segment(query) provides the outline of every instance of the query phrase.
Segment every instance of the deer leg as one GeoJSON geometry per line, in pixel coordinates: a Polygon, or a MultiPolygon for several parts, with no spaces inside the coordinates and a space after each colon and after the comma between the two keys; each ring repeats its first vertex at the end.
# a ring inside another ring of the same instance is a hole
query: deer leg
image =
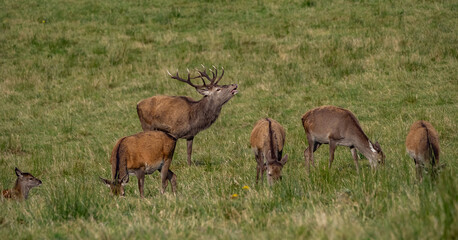
{"type": "Polygon", "coordinates": [[[359,172],[358,157],[356,148],[354,147],[350,147],[351,153],[355,163],[357,172],[358,174],[359,172]]]}
{"type": "Polygon", "coordinates": [[[187,158],[188,164],[190,167],[191,163],[191,158],[192,150],[193,138],[189,138],[191,139],[187,139],[187,158]]]}
{"type": "Polygon", "coordinates": [[[176,175],[170,170],[168,170],[167,178],[170,182],[171,183],[172,191],[175,195],[176,193],[176,175]]]}
{"type": "Polygon", "coordinates": [[[418,161],[414,159],[415,160],[416,170],[416,176],[418,181],[421,182],[422,182],[422,173],[423,169],[422,166],[419,161],[418,161]]]}
{"type": "Polygon", "coordinates": [[[259,154],[255,154],[255,158],[257,163],[256,172],[257,170],[256,175],[256,184],[258,184],[259,177],[261,170],[262,172],[262,166],[263,168],[261,161],[260,156],[259,154]]]}
{"type": "Polygon", "coordinates": [[[334,159],[334,155],[336,147],[336,142],[334,140],[330,139],[329,143],[330,149],[329,167],[330,170],[332,163],[334,159]]]}
{"type": "Polygon", "coordinates": [[[138,181],[138,185],[141,199],[142,198],[144,198],[144,184],[145,172],[143,170],[139,170],[134,174],[136,174],[138,181]]]}
{"type": "Polygon", "coordinates": [[[310,134],[307,133],[307,135],[308,147],[305,149],[304,154],[307,171],[308,172],[310,172],[310,161],[312,161],[314,167],[314,158],[313,154],[315,146],[315,143],[310,134]]]}
{"type": "MultiPolygon", "coordinates": [[[[161,178],[162,188],[161,193],[164,194],[167,186],[168,184],[168,179],[169,169],[171,162],[171,160],[168,160],[168,159],[164,161],[164,165],[162,166],[161,173],[161,178]]],[[[173,184],[172,186],[172,191],[173,189],[173,184]]]]}

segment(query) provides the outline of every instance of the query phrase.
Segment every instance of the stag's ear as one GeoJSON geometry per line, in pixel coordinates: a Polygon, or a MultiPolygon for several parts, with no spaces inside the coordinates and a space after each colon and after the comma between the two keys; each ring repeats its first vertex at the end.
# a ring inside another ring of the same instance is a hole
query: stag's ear
{"type": "Polygon", "coordinates": [[[22,177],[23,173],[16,167],[15,170],[15,174],[16,172],[17,177],[22,177]]]}
{"type": "Polygon", "coordinates": [[[196,91],[202,95],[207,96],[211,94],[210,90],[206,87],[199,87],[201,88],[196,88],[196,91]]]}
{"type": "Polygon", "coordinates": [[[99,178],[101,181],[103,183],[109,187],[111,187],[112,183],[111,181],[100,177],[99,178]]]}
{"type": "Polygon", "coordinates": [[[285,165],[288,159],[288,154],[286,154],[281,160],[279,163],[283,166],[285,165]]]}

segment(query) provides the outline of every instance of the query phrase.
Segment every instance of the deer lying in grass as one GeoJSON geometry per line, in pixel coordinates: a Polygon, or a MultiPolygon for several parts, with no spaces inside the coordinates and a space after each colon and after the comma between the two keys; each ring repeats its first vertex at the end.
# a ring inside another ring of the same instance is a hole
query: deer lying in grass
{"type": "Polygon", "coordinates": [[[148,131],[125,137],[118,140],[113,149],[110,160],[112,167],[112,181],[101,178],[102,182],[109,186],[113,195],[119,195],[124,196],[124,186],[129,182],[129,174],[137,176],[140,195],[143,199],[144,195],[144,179],[146,174],[151,174],[157,170],[161,173],[161,178],[162,188],[161,193],[164,193],[169,180],[172,186],[172,192],[176,194],[176,175],[169,169],[173,156],[176,143],[176,139],[161,131],[148,131]]]}
{"type": "Polygon", "coordinates": [[[140,101],[137,105],[137,111],[143,131],[154,130],[160,130],[168,133],[178,139],[187,139],[187,157],[188,165],[191,165],[192,143],[196,134],[205,129],[211,126],[218,117],[224,104],[230,100],[237,92],[238,84],[224,85],[218,85],[218,83],[224,75],[224,68],[221,75],[217,79],[217,70],[214,66],[214,72],[212,69],[212,77],[211,79],[205,71],[198,71],[199,76],[191,78],[188,69],[188,76],[186,80],[178,76],[178,71],[174,77],[169,73],[172,78],[188,84],[196,89],[196,91],[204,96],[201,100],[196,101],[189,97],[183,96],[154,96],[140,101]],[[203,85],[195,85],[190,79],[201,78],[203,85]],[[205,83],[205,78],[210,83],[205,83]]]}
{"type": "Polygon", "coordinates": [[[277,180],[281,179],[281,172],[283,167],[286,163],[289,155],[285,155],[282,159],[282,153],[285,141],[285,130],[279,123],[274,120],[269,118],[265,118],[257,121],[251,133],[250,140],[251,146],[254,152],[257,163],[256,185],[258,182],[260,174],[262,183],[264,178],[264,173],[267,169],[267,179],[270,186],[277,180]]]}
{"type": "Polygon", "coordinates": [[[34,187],[36,187],[42,184],[42,181],[30,174],[31,173],[22,172],[17,168],[15,168],[15,172],[17,176],[17,179],[15,185],[12,189],[4,190],[2,192],[3,197],[5,198],[21,200],[23,199],[27,199],[29,191],[34,187]]]}
{"type": "Polygon", "coordinates": [[[374,144],[371,142],[363,131],[357,119],[353,113],[345,109],[333,106],[321,106],[305,113],[302,117],[302,123],[306,133],[309,146],[305,149],[304,154],[307,170],[310,171],[310,161],[314,164],[314,158],[313,154],[321,144],[329,144],[330,148],[329,168],[331,168],[332,162],[334,158],[334,153],[337,145],[346,146],[350,148],[358,173],[359,171],[358,158],[356,150],[360,151],[369,161],[372,168],[376,168],[377,163],[383,164],[385,156],[378,142],[374,144]]]}
{"type": "Polygon", "coordinates": [[[439,165],[440,150],[439,143],[439,137],[437,132],[433,126],[429,122],[420,120],[412,124],[409,132],[406,138],[406,148],[407,152],[414,160],[416,167],[416,175],[418,180],[421,181],[422,179],[422,171],[426,164],[430,164],[432,169],[431,173],[433,178],[435,177],[437,169],[439,165]]]}

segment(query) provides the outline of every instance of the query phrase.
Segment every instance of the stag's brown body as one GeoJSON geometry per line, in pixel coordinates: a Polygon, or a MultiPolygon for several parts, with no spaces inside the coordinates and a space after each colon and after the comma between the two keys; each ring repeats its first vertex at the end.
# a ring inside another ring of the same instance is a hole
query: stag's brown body
{"type": "Polygon", "coordinates": [[[191,165],[192,144],[195,135],[201,131],[211,126],[217,119],[222,109],[222,106],[232,98],[237,92],[237,84],[225,85],[216,85],[220,81],[224,73],[217,79],[217,72],[216,68],[212,79],[204,72],[199,71],[200,76],[191,78],[188,72],[188,79],[183,79],[177,75],[171,78],[184,82],[193,87],[205,97],[197,101],[189,97],[181,96],[154,96],[140,101],[137,105],[137,111],[143,131],[154,130],[158,130],[166,132],[178,139],[187,139],[187,156],[188,164],[191,165]],[[203,80],[204,85],[195,85],[190,80],[199,77],[203,80]],[[210,83],[204,83],[206,78],[210,83]]]}
{"type": "Polygon", "coordinates": [[[27,199],[28,197],[29,192],[31,188],[38,186],[42,184],[41,180],[40,180],[36,178],[31,174],[26,172],[22,172],[18,169],[16,167],[15,171],[17,178],[15,185],[12,189],[4,190],[3,189],[2,194],[4,198],[20,200],[27,199]]]}
{"type": "Polygon", "coordinates": [[[426,121],[421,120],[416,122],[412,125],[408,134],[406,138],[406,149],[408,153],[415,161],[417,178],[420,180],[422,179],[422,170],[426,164],[431,165],[432,169],[431,173],[434,174],[436,169],[439,165],[440,150],[439,141],[439,137],[437,132],[434,127],[430,123],[426,121]]]}
{"type": "Polygon", "coordinates": [[[321,144],[330,144],[330,149],[329,168],[331,167],[334,156],[334,152],[337,145],[348,146],[350,149],[358,172],[358,158],[356,150],[360,151],[369,160],[371,167],[375,168],[378,163],[383,163],[385,157],[378,143],[373,144],[366,135],[362,129],[355,115],[349,110],[333,106],[321,106],[305,113],[302,117],[302,123],[306,133],[308,142],[308,148],[303,152],[308,171],[310,167],[310,160],[314,165],[314,158],[313,154],[321,144]]]}
{"type": "Polygon", "coordinates": [[[257,164],[257,168],[256,183],[258,183],[259,175],[261,175],[261,182],[264,178],[264,171],[267,171],[267,175],[268,183],[272,185],[274,181],[281,179],[281,172],[283,167],[288,159],[288,155],[282,158],[282,154],[286,135],[284,128],[276,121],[270,118],[265,118],[257,121],[251,133],[250,139],[250,143],[254,153],[257,164]]]}
{"type": "Polygon", "coordinates": [[[151,174],[157,170],[161,173],[162,193],[164,193],[168,184],[167,180],[171,182],[173,192],[176,193],[176,175],[169,169],[173,156],[176,143],[175,139],[166,133],[159,131],[147,131],[119,139],[113,149],[110,160],[112,168],[112,181],[102,179],[107,185],[111,187],[112,193],[116,195],[124,195],[124,191],[123,187],[129,180],[128,175],[132,174],[137,176],[140,196],[144,198],[144,178],[146,174],[151,174]]]}

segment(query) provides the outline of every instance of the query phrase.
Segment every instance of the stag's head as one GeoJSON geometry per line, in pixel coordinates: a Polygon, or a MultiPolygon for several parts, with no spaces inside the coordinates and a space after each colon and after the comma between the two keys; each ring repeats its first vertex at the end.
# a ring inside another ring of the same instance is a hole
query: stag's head
{"type": "Polygon", "coordinates": [[[115,196],[124,196],[125,194],[124,187],[127,183],[129,179],[128,174],[127,174],[121,179],[117,179],[113,181],[106,179],[100,177],[100,180],[111,189],[111,193],[115,196]]]}
{"type": "Polygon", "coordinates": [[[218,105],[222,105],[231,99],[234,95],[238,93],[237,89],[238,85],[237,84],[223,85],[218,85],[218,83],[222,78],[224,74],[224,68],[222,68],[222,73],[218,78],[218,72],[217,68],[213,65],[213,69],[208,69],[211,71],[212,77],[208,75],[204,66],[203,67],[203,71],[196,69],[199,75],[192,78],[189,69],[187,79],[180,78],[178,72],[174,75],[168,73],[172,78],[186,83],[191,86],[195,88],[197,92],[201,94],[205,97],[207,97],[213,101],[218,105]],[[195,79],[199,77],[202,81],[203,85],[198,85],[191,82],[191,79],[195,79]]]}
{"type": "Polygon", "coordinates": [[[267,154],[266,159],[267,160],[265,165],[267,174],[267,178],[269,185],[272,185],[277,181],[282,179],[282,169],[283,167],[286,163],[288,159],[288,155],[287,154],[280,160],[278,160],[278,157],[274,155],[272,156],[269,150],[269,154],[267,154]]]}

